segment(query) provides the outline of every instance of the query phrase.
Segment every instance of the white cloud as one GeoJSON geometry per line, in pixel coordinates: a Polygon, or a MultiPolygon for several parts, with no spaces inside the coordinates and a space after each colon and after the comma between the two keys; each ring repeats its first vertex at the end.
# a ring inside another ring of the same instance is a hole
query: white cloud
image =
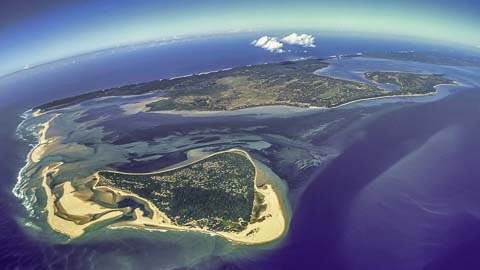
{"type": "Polygon", "coordinates": [[[257,47],[260,47],[271,52],[276,53],[281,53],[285,52],[284,48],[284,43],[305,47],[315,47],[315,37],[307,34],[302,34],[292,33],[279,40],[279,38],[265,35],[256,40],[254,40],[251,44],[257,47]]]}
{"type": "Polygon", "coordinates": [[[305,47],[315,47],[315,39],[312,35],[304,34],[291,33],[291,34],[284,37],[280,40],[288,44],[295,45],[299,45],[305,47]]]}
{"type": "Polygon", "coordinates": [[[263,36],[258,39],[259,40],[254,40],[251,44],[257,47],[260,47],[271,52],[276,53],[282,53],[284,52],[283,47],[283,43],[279,42],[277,38],[275,37],[263,36]]]}

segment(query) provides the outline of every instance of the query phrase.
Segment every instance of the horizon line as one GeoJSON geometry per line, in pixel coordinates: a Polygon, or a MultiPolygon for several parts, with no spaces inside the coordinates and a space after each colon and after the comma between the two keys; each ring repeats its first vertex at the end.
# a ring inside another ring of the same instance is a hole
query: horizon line
{"type": "Polygon", "coordinates": [[[305,31],[320,34],[336,34],[340,35],[349,33],[354,34],[366,34],[381,39],[394,39],[417,40],[423,43],[431,43],[436,44],[440,42],[444,42],[441,44],[437,44],[443,47],[456,48],[462,47],[463,49],[480,50],[480,45],[474,44],[467,44],[453,41],[449,41],[434,39],[429,39],[408,35],[393,34],[385,35],[379,32],[349,31],[327,30],[298,29],[294,30],[285,30],[247,29],[245,30],[236,30],[219,32],[215,32],[196,35],[179,35],[168,37],[151,39],[142,41],[101,48],[89,51],[82,52],[68,56],[54,59],[12,71],[4,74],[0,74],[0,80],[13,76],[20,73],[44,66],[71,59],[90,55],[116,49],[122,49],[130,47],[150,45],[153,44],[168,44],[172,43],[190,41],[207,38],[220,37],[227,35],[237,35],[259,33],[257,34],[265,35],[273,33],[274,34],[290,32],[298,32],[305,31]],[[260,31],[268,31],[271,33],[263,33],[260,31]]]}

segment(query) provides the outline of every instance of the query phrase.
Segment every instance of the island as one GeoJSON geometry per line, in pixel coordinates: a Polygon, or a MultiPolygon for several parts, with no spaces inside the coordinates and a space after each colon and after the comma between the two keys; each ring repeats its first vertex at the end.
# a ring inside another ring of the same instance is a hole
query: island
{"type": "Polygon", "coordinates": [[[381,72],[367,73],[366,78],[378,82],[386,82],[399,85],[400,89],[395,91],[385,88],[380,85],[339,79],[315,74],[315,71],[328,67],[328,63],[320,59],[307,59],[303,60],[245,66],[213,72],[177,78],[160,80],[130,85],[98,91],[54,101],[34,108],[39,112],[67,107],[90,99],[113,96],[128,96],[146,94],[157,94],[157,98],[146,104],[146,111],[188,110],[193,111],[221,111],[236,110],[251,107],[270,105],[285,105],[301,107],[323,107],[328,108],[335,107],[358,100],[381,97],[435,93],[434,85],[455,83],[441,74],[420,74],[396,72],[381,72]]]}
{"type": "Polygon", "coordinates": [[[245,151],[238,149],[230,149],[209,155],[197,161],[161,171],[145,173],[125,173],[113,171],[98,171],[86,182],[75,187],[72,182],[62,183],[52,191],[48,179],[58,171],[62,163],[44,169],[44,187],[48,196],[47,209],[49,213],[48,222],[53,229],[71,238],[77,238],[89,230],[107,225],[115,227],[136,227],[149,229],[191,231],[206,233],[220,236],[237,244],[256,244],[267,243],[277,239],[285,233],[287,222],[281,202],[271,183],[267,183],[251,157],[245,151]]]}

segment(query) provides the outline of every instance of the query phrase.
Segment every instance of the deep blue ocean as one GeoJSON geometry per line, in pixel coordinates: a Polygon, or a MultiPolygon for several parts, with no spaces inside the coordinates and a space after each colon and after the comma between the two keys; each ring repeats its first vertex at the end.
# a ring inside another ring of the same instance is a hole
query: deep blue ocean
{"type": "MultiPolygon", "coordinates": [[[[302,196],[294,212],[290,230],[281,246],[244,259],[216,257],[200,258],[197,265],[183,266],[230,269],[480,269],[480,167],[477,163],[480,159],[480,91],[466,90],[435,102],[414,104],[385,112],[354,127],[350,131],[357,139],[326,167],[319,171],[302,196]]],[[[169,246],[138,238],[68,244],[54,244],[34,238],[23,229],[27,212],[12,192],[19,170],[23,165],[29,146],[17,137],[15,131],[24,111],[51,100],[115,86],[251,64],[314,57],[370,52],[439,50],[465,52],[418,41],[324,34],[317,34],[317,47],[276,54],[254,47],[250,43],[258,34],[240,34],[227,37],[214,37],[165,43],[147,44],[107,50],[62,60],[0,78],[0,174],[1,187],[0,205],[3,215],[0,219],[0,269],[136,269],[137,262],[152,262],[151,268],[155,270],[156,251],[181,260],[181,247],[169,246]]]]}

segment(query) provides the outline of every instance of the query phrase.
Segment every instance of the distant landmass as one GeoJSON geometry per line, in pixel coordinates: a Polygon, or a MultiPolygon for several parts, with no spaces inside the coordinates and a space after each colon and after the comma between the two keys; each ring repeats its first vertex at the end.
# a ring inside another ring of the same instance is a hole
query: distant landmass
{"type": "Polygon", "coordinates": [[[361,99],[390,96],[427,94],[435,92],[434,85],[445,84],[453,84],[452,80],[446,78],[441,74],[421,74],[394,72],[377,72],[365,74],[365,77],[375,83],[386,83],[398,85],[399,90],[384,89],[381,85],[376,85],[333,78],[314,74],[317,70],[328,67],[327,63],[319,59],[309,59],[305,60],[293,61],[239,67],[221,71],[130,85],[98,91],[54,101],[34,108],[42,112],[54,109],[58,109],[91,99],[103,97],[137,95],[149,93],[159,93],[158,99],[146,104],[147,109],[151,111],[182,110],[201,111],[217,111],[234,110],[251,107],[270,105],[287,105],[301,107],[323,107],[330,108],[361,99]]]}
{"type": "Polygon", "coordinates": [[[427,52],[405,51],[393,51],[391,52],[383,52],[369,53],[364,55],[365,57],[386,59],[406,61],[412,61],[439,65],[460,66],[480,66],[480,57],[476,57],[471,55],[460,55],[457,53],[453,55],[447,54],[444,52],[433,52],[431,51],[427,52]]]}

